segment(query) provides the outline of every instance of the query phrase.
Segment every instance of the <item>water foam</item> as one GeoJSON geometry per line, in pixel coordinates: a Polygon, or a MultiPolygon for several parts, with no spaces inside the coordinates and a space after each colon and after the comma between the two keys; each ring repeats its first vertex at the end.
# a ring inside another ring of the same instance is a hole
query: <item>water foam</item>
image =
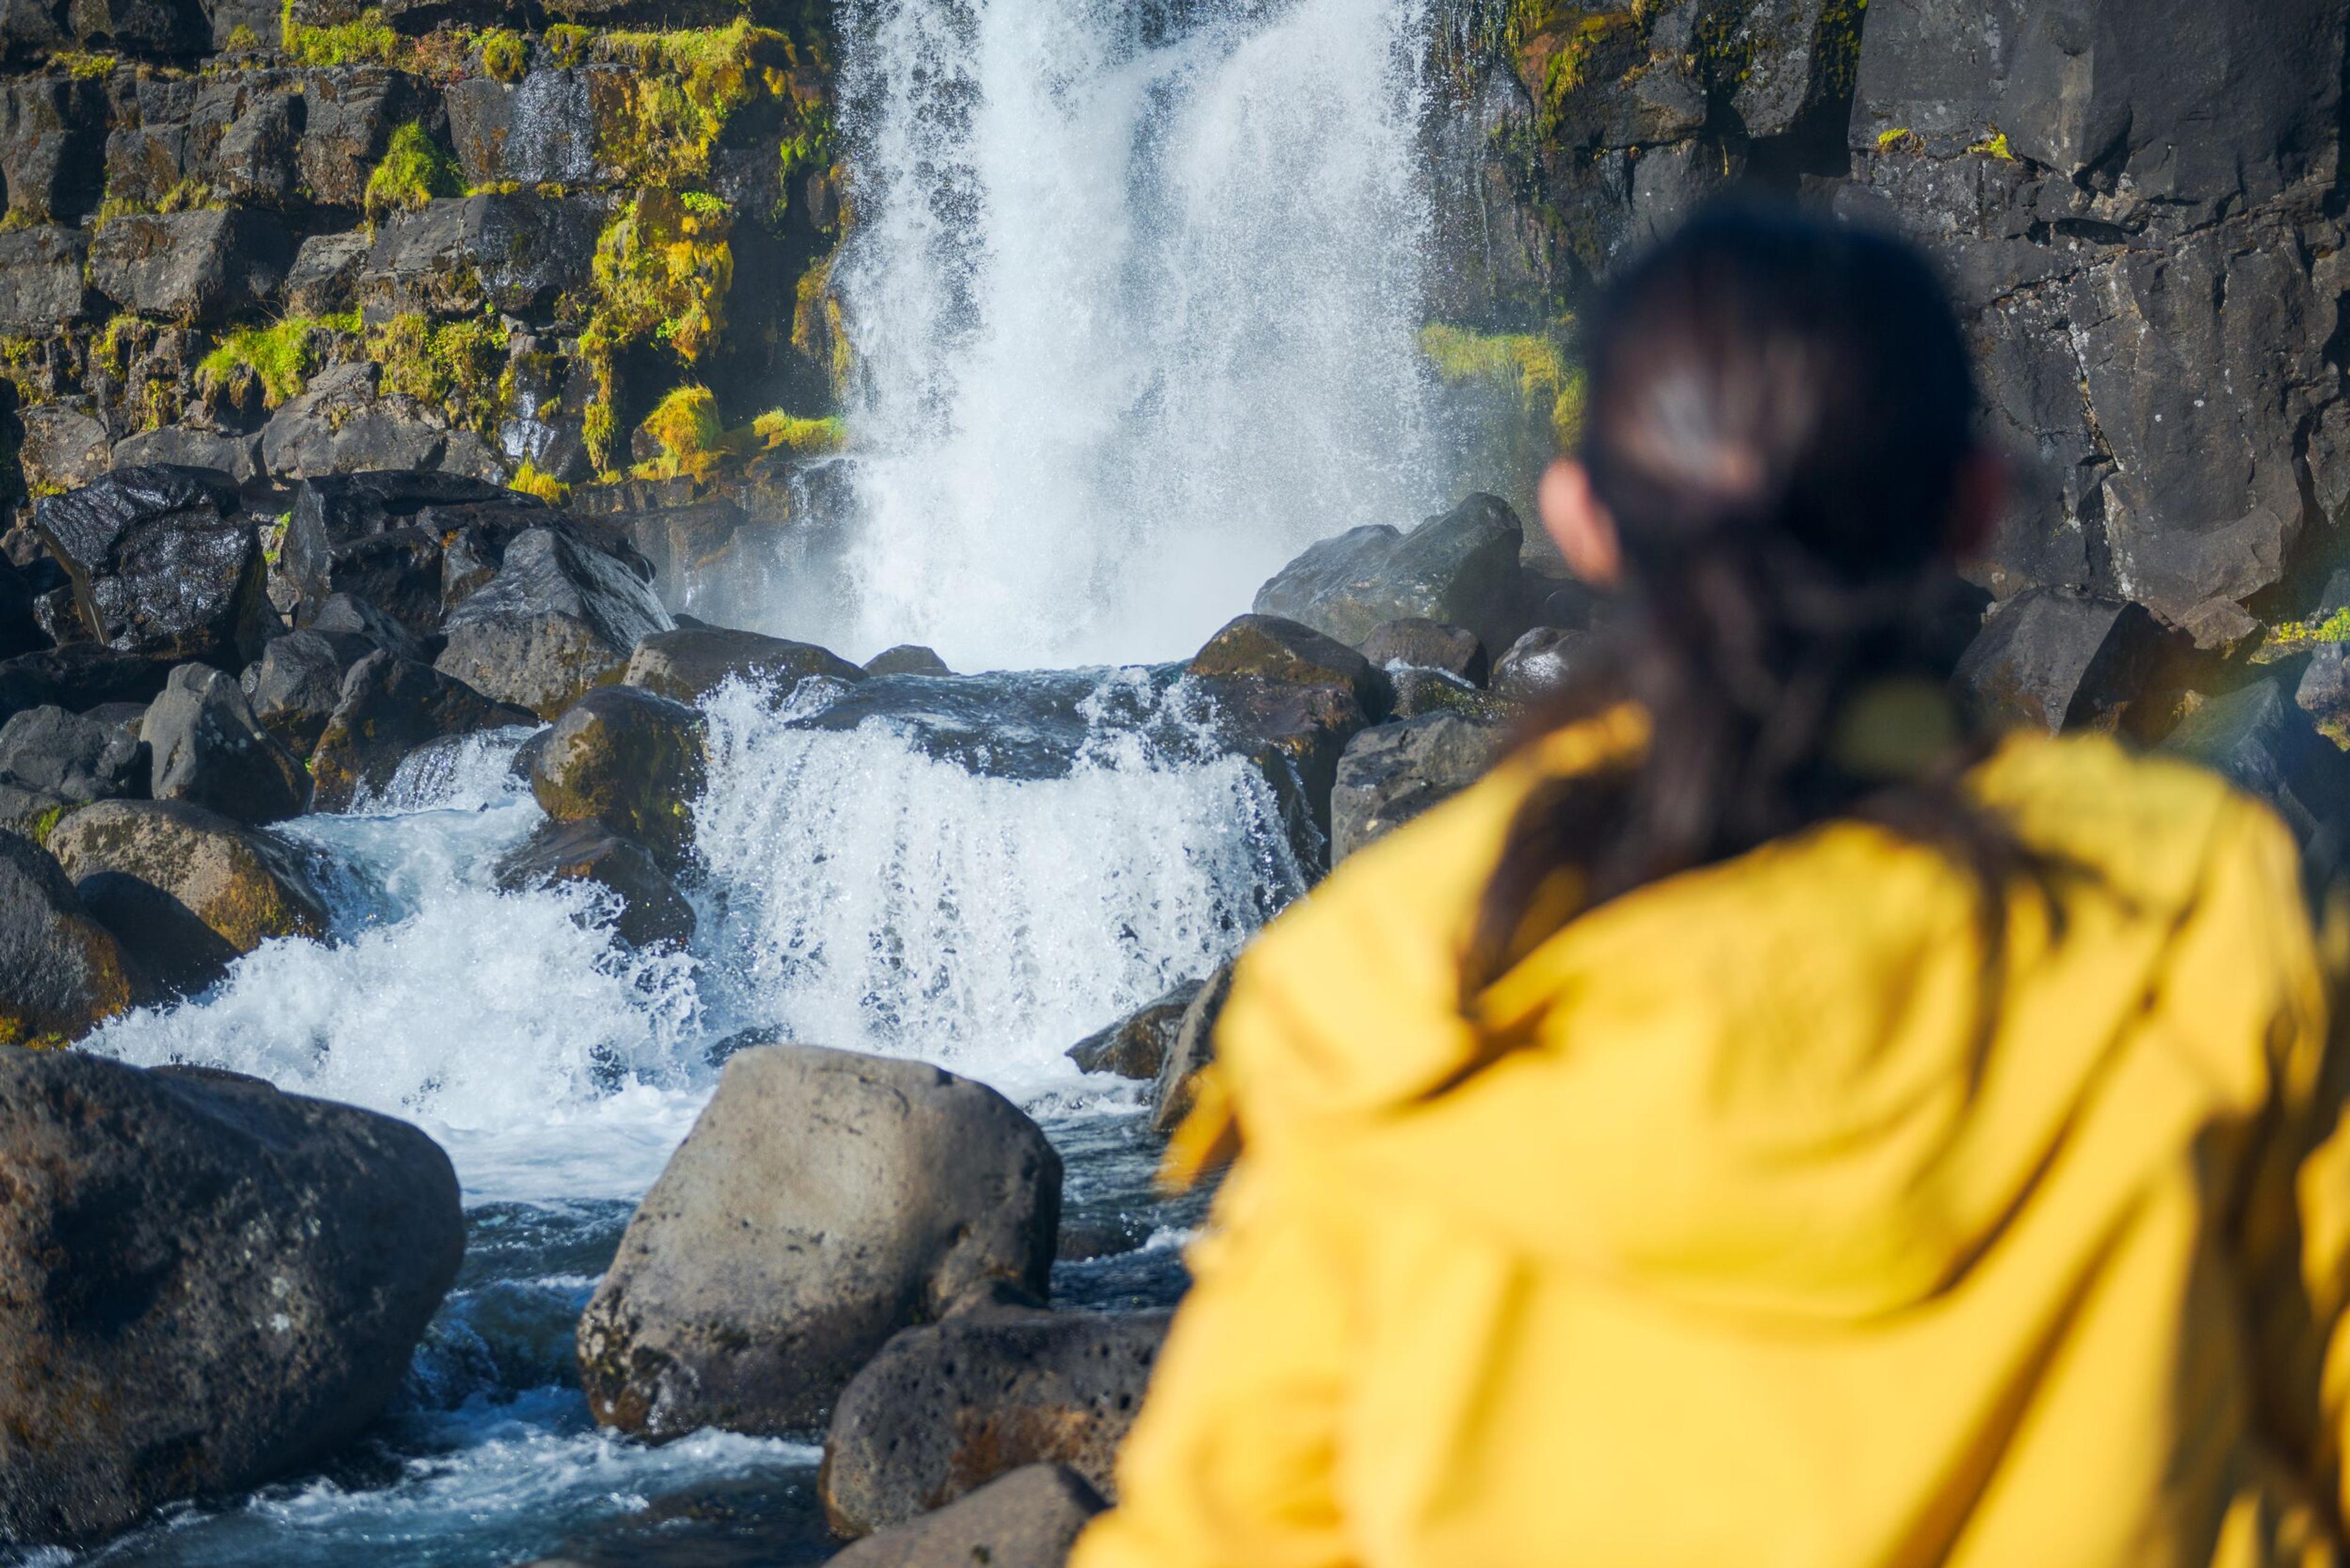
{"type": "Polygon", "coordinates": [[[859,220],[837,274],[863,378],[853,409],[860,528],[851,558],[856,620],[801,630],[869,650],[907,638],[933,644],[954,664],[1173,657],[1194,647],[1304,544],[1365,522],[1409,522],[1435,499],[1422,416],[1425,372],[1413,346],[1429,210],[1417,149],[1423,0],[1295,0],[1284,5],[1203,7],[1172,24],[1107,0],[851,0],[846,10],[843,103],[859,220]]]}

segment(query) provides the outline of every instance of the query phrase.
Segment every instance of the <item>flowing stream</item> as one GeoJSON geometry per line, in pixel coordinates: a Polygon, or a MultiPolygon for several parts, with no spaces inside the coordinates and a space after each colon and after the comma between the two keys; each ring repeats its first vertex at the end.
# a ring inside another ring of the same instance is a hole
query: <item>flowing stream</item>
{"type": "Polygon", "coordinates": [[[929,641],[960,668],[1104,668],[897,685],[891,713],[864,687],[726,688],[707,701],[713,765],[696,818],[699,933],[686,950],[631,951],[606,935],[588,891],[499,892],[494,865],[540,818],[509,765],[525,731],[473,737],[418,754],[382,800],[284,827],[312,856],[333,908],[331,940],[269,943],[201,998],[117,1020],[90,1046],[136,1063],[206,1062],[414,1119],[450,1150],[468,1204],[469,1257],[391,1414],[333,1467],[224,1504],[186,1508],[78,1561],[115,1564],[508,1564],[557,1552],[587,1563],[816,1563],[834,1552],[813,1501],[816,1443],[706,1433],[656,1449],[596,1431],[572,1369],[571,1329],[634,1206],[706,1100],[731,1043],[777,1037],[928,1058],[993,1085],[1035,1114],[1067,1159],[1064,1231],[1112,1240],[1055,1267],[1055,1300],[1077,1307],[1168,1303],[1182,1290],[1179,1246],[1199,1207],[1151,1198],[1140,1085],[1077,1073],[1065,1048],[1179,981],[1203,976],[1305,885],[1269,786],[1212,742],[1204,701],[1166,670],[1113,663],[1185,655],[1303,544],[1364,521],[1409,521],[1432,501],[1414,337],[1426,207],[1414,162],[1419,0],[847,0],[842,85],[861,223],[838,275],[860,363],[847,590],[774,598],[769,628],[865,654],[893,641],[929,641]]]}

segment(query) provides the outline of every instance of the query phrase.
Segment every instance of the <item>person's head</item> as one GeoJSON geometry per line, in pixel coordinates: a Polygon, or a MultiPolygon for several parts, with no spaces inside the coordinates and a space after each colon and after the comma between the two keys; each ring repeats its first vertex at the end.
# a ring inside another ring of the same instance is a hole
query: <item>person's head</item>
{"type": "Polygon", "coordinates": [[[1552,729],[1628,699],[1646,708],[1653,736],[1644,757],[1627,769],[1538,790],[1522,813],[1482,913],[1471,981],[1488,980],[1528,940],[1528,911],[1562,872],[1579,878],[1572,904],[1586,908],[1678,871],[1717,861],[1837,815],[1911,817],[1934,837],[1958,836],[1935,825],[1958,735],[1941,688],[1950,671],[1940,628],[1955,557],[1984,541],[2002,499],[2001,469],[1972,435],[1975,388],[1955,314],[1926,261],[1897,240],[1779,211],[1732,206],[1704,213],[1626,271],[1587,321],[1586,413],[1580,449],[1544,476],[1543,519],[1576,572],[1621,596],[1619,623],[1606,659],[1586,660],[1542,728],[1552,729]]]}

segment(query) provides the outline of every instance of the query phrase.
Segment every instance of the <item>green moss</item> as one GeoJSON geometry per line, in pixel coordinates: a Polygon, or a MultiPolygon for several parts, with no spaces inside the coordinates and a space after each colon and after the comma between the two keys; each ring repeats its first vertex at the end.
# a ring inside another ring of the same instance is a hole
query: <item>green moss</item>
{"type": "Polygon", "coordinates": [[[2350,643],[2350,607],[2336,611],[2322,620],[2307,620],[2281,623],[2268,628],[2264,641],[2253,656],[2255,662],[2271,662],[2322,646],[2350,643]]]}
{"type": "Polygon", "coordinates": [[[837,451],[845,442],[845,426],[838,417],[804,418],[777,410],[756,416],[749,428],[753,438],[762,450],[782,450],[796,455],[815,455],[837,451]]]}
{"type": "Polygon", "coordinates": [[[697,480],[705,479],[725,453],[725,435],[714,396],[705,386],[688,384],[678,387],[665,396],[645,421],[642,428],[659,445],[662,455],[637,467],[638,477],[668,478],[685,473],[697,480]]]}
{"type": "Polygon", "coordinates": [[[763,95],[798,103],[791,70],[797,56],[785,35],[740,20],[725,27],[663,32],[609,32],[594,38],[594,57],[634,67],[619,80],[620,92],[596,126],[599,160],[618,172],[621,183],[680,188],[706,179],[712,150],[730,118],[742,107],[763,95]]]}
{"type": "Polygon", "coordinates": [[[484,72],[493,79],[507,83],[518,82],[526,74],[528,64],[528,48],[519,34],[506,28],[490,28],[480,34],[479,51],[484,72]]]}
{"type": "Polygon", "coordinates": [[[122,312],[110,319],[92,341],[91,355],[93,362],[116,381],[127,379],[131,342],[145,327],[145,323],[134,314],[122,312]]]}
{"type": "Polygon", "coordinates": [[[520,493],[534,495],[554,505],[562,505],[568,498],[571,486],[549,474],[541,472],[531,461],[525,459],[509,483],[509,488],[520,493]]]}
{"type": "Polygon", "coordinates": [[[853,353],[837,300],[829,287],[830,255],[811,265],[796,284],[791,341],[797,351],[825,367],[836,396],[845,395],[854,369],[853,353]]]}
{"type": "Polygon", "coordinates": [[[590,28],[574,24],[556,24],[547,27],[542,36],[541,47],[550,63],[557,68],[572,68],[586,62],[593,35],[590,28]]]}
{"type": "Polygon", "coordinates": [[[53,63],[63,68],[75,80],[94,80],[110,74],[118,66],[118,57],[110,54],[68,52],[53,56],[53,63]]]}
{"type": "Polygon", "coordinates": [[[596,391],[584,413],[590,458],[601,472],[613,467],[615,362],[622,349],[650,341],[663,344],[687,367],[696,364],[723,326],[723,303],[732,283],[731,209],[712,196],[653,189],[640,192],[598,237],[592,266],[593,305],[579,343],[596,380],[596,391]]]}
{"type": "Polygon", "coordinates": [[[493,315],[436,324],[420,314],[403,313],[369,330],[365,344],[366,356],[382,368],[381,389],[439,405],[452,421],[486,434],[494,431],[510,398],[506,327],[493,315]]]}
{"type": "Polygon", "coordinates": [[[1584,377],[1552,337],[1533,334],[1488,334],[1437,322],[1422,328],[1420,348],[1440,379],[1452,385],[1479,380],[1512,388],[1529,410],[1545,415],[1561,447],[1571,447],[1580,439],[1585,388],[1584,377]]]}
{"type": "Polygon", "coordinates": [[[291,0],[286,0],[281,15],[282,48],[296,64],[317,67],[335,67],[365,62],[395,62],[402,53],[401,41],[377,9],[367,9],[356,21],[323,27],[308,27],[295,22],[291,0]]]}
{"type": "Polygon", "coordinates": [[[420,121],[411,120],[395,130],[384,156],[369,178],[364,199],[366,212],[371,220],[390,213],[418,210],[435,197],[458,195],[463,188],[454,159],[430,137],[420,121]]]}
{"type": "Polygon", "coordinates": [[[267,326],[233,328],[198,364],[195,378],[199,389],[209,392],[248,372],[257,379],[263,389],[265,407],[275,408],[301,392],[317,362],[312,334],[319,324],[308,317],[291,317],[267,326]]]}
{"type": "Polygon", "coordinates": [[[234,26],[225,42],[225,50],[233,53],[252,52],[260,48],[260,40],[249,25],[240,22],[234,26]]]}

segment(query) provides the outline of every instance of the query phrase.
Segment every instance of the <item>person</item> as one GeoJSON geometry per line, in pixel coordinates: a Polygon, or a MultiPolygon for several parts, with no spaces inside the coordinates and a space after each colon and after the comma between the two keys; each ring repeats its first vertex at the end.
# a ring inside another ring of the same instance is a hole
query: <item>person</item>
{"type": "Polygon", "coordinates": [[[1938,595],[2002,510],[1998,465],[1970,433],[1975,396],[1960,328],[1927,263],[1896,241],[1777,212],[1703,213],[1613,285],[1586,337],[1587,406],[1577,454],[1544,479],[1543,518],[1576,569],[1617,589],[1616,651],[1577,658],[1556,712],[1477,785],[1351,857],[1256,940],[1235,969],[1212,1075],[1168,1155],[1179,1178],[1239,1151],[1191,1258],[1194,1274],[1117,1469],[1117,1503],[1079,1537],[1074,1568],[1741,1564],[1741,1568],[2316,1563],[2335,1561],[2350,1379],[2350,1139],[2338,1131],[2343,1060],[2328,1049],[2326,974],[2290,834],[2272,812],[2207,773],[2098,735],[1972,734],[1950,702],[1938,595]]]}

